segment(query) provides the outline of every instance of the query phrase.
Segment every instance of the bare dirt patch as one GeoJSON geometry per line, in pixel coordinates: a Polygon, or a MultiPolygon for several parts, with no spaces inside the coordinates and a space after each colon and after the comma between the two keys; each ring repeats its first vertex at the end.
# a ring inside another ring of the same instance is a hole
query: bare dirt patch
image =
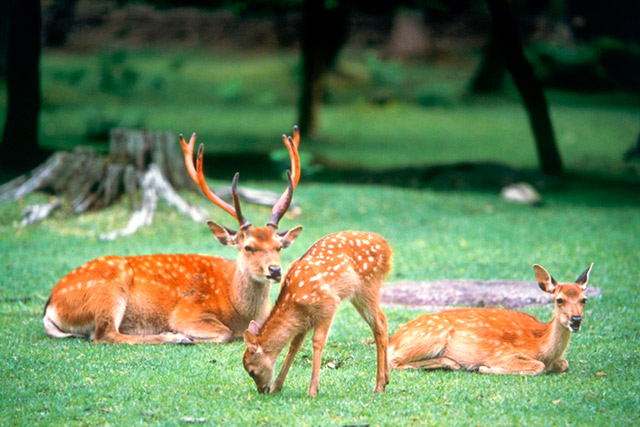
{"type": "MultiPolygon", "coordinates": [[[[435,309],[458,306],[487,307],[519,308],[528,306],[549,304],[553,301],[549,295],[541,291],[535,282],[496,280],[485,281],[470,279],[455,279],[451,280],[429,281],[412,282],[406,281],[388,282],[381,292],[382,303],[386,305],[406,306],[414,308],[427,309],[435,309]]],[[[585,293],[589,298],[601,295],[601,290],[593,287],[588,287],[585,293]]]]}

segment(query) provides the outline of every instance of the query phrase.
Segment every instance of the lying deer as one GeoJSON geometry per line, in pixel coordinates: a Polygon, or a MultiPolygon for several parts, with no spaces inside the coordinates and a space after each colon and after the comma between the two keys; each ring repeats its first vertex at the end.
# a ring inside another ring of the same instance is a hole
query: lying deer
{"type": "Polygon", "coordinates": [[[534,375],[546,372],[564,372],[568,370],[568,363],[563,357],[572,333],[580,329],[586,298],[584,294],[593,263],[574,283],[560,284],[541,266],[534,265],[535,277],[541,289],[554,296],[554,317],[549,324],[542,323],[533,316],[512,310],[484,308],[463,308],[422,315],[416,319],[402,326],[389,342],[389,358],[391,367],[397,369],[435,369],[442,368],[457,370],[463,368],[489,374],[523,374],[534,375]]]}
{"type": "Polygon", "coordinates": [[[232,188],[234,206],[227,204],[208,188],[203,173],[203,144],[199,148],[196,168],[193,164],[194,133],[188,145],[180,135],[188,173],[208,198],[238,221],[240,229],[236,231],[209,221],[208,226],[219,242],[238,249],[237,261],[211,256],[186,254],[134,256],[130,257],[106,256],[88,262],[61,279],[54,289],[45,307],[43,321],[46,333],[51,337],[60,338],[78,336],[109,343],[191,343],[197,341],[227,342],[241,337],[253,318],[263,323],[269,313],[270,305],[269,296],[270,282],[279,282],[281,278],[280,251],[290,245],[301,232],[302,227],[277,232],[279,222],[289,207],[300,173],[298,152],[299,132],[294,127],[294,138],[282,135],[291,157],[292,175],[287,172],[288,187],[273,207],[271,216],[265,227],[254,227],[242,216],[237,189],[238,173],[234,178],[232,188]]]}
{"type": "Polygon", "coordinates": [[[293,360],[309,330],[314,328],[312,376],[308,391],[308,396],[316,396],[318,390],[321,356],[335,312],[342,300],[349,299],[371,328],[375,339],[377,352],[377,371],[375,392],[382,392],[389,381],[387,354],[387,321],[379,305],[380,291],[383,281],[390,269],[391,250],[383,238],[376,234],[350,231],[329,235],[319,240],[299,259],[290,267],[284,279],[279,296],[268,318],[261,328],[256,322],[251,322],[244,338],[247,347],[243,357],[244,368],[253,379],[260,393],[280,391],[293,360]],[[275,382],[271,386],[276,359],[289,341],[290,347],[275,382]]]}

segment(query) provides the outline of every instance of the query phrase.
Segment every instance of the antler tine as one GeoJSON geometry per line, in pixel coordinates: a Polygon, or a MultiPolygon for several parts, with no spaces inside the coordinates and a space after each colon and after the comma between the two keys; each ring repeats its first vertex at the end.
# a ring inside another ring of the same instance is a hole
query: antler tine
{"type": "Polygon", "coordinates": [[[269,222],[266,224],[273,227],[277,229],[279,221],[284,215],[289,207],[292,200],[294,187],[293,182],[290,171],[287,170],[288,186],[287,190],[286,190],[273,207],[271,216],[269,222]]]}
{"type": "Polygon", "coordinates": [[[206,183],[203,171],[203,155],[204,145],[200,144],[198,151],[197,158],[197,163],[196,167],[197,175],[197,183],[199,187],[205,196],[215,204],[231,215],[237,220],[238,218],[236,211],[234,208],[223,200],[212,191],[211,191],[206,183]]]}
{"type": "Polygon", "coordinates": [[[295,143],[296,150],[298,148],[300,140],[300,134],[299,127],[296,125],[294,125],[293,130],[294,133],[293,140],[295,143]]]}
{"type": "Polygon", "coordinates": [[[185,164],[188,172],[190,176],[194,182],[198,183],[196,171],[193,162],[193,149],[196,138],[196,133],[194,132],[191,137],[189,143],[187,144],[182,134],[179,135],[180,141],[183,151],[185,158],[185,164]]]}
{"type": "Polygon", "coordinates": [[[298,127],[294,126],[293,130],[294,134],[293,138],[284,134],[282,136],[283,140],[288,151],[291,161],[291,172],[287,170],[288,183],[288,187],[275,204],[272,210],[271,218],[267,224],[277,228],[279,221],[285,213],[290,205],[293,195],[293,191],[297,186],[300,176],[300,162],[298,150],[300,139],[300,135],[298,127]]]}
{"type": "Polygon", "coordinates": [[[298,182],[300,178],[300,164],[299,155],[295,141],[291,137],[287,137],[287,142],[286,144],[290,155],[291,161],[292,181],[293,179],[294,190],[297,186],[298,182]]]}
{"type": "Polygon", "coordinates": [[[205,180],[202,168],[203,168],[203,151],[204,147],[202,143],[199,147],[197,158],[197,167],[194,167],[193,158],[193,150],[196,138],[196,133],[193,133],[188,144],[181,133],[180,137],[180,141],[185,157],[185,164],[188,172],[193,181],[196,183],[206,197],[216,205],[237,219],[237,217],[235,209],[219,197],[212,191],[208,187],[205,180]]]}
{"type": "Polygon", "coordinates": [[[300,135],[298,127],[294,125],[294,134],[293,138],[283,133],[282,137],[289,154],[291,161],[291,167],[294,189],[296,188],[300,177],[300,163],[298,149],[299,144],[300,140],[300,135]]]}
{"type": "Polygon", "coordinates": [[[237,190],[237,184],[239,177],[239,172],[236,172],[233,179],[232,186],[232,194],[234,206],[238,221],[240,225],[240,229],[243,230],[251,226],[251,223],[244,218],[241,212],[239,196],[237,190]]]}

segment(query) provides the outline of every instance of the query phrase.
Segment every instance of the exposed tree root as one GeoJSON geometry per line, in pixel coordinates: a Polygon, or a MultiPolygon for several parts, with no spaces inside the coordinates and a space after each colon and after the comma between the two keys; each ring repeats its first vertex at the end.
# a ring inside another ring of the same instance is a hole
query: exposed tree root
{"type": "MultiPolygon", "coordinates": [[[[101,239],[110,240],[135,233],[139,228],[151,224],[160,197],[181,214],[199,222],[206,220],[207,210],[202,207],[190,205],[177,193],[176,189],[197,188],[190,179],[183,164],[184,159],[175,136],[170,133],[156,133],[144,131],[112,130],[109,154],[103,157],[91,150],[79,149],[73,152],[56,152],[47,161],[28,173],[0,186],[0,202],[22,198],[33,192],[44,192],[55,196],[49,203],[25,207],[20,225],[25,226],[46,219],[54,210],[62,205],[62,199],[69,201],[69,209],[74,214],[103,209],[125,196],[134,201],[141,198],[127,225],[124,228],[100,234],[101,239]]],[[[239,188],[239,195],[250,202],[272,206],[279,197],[275,193],[239,188]]],[[[230,188],[215,190],[222,198],[230,196],[230,188]]]]}

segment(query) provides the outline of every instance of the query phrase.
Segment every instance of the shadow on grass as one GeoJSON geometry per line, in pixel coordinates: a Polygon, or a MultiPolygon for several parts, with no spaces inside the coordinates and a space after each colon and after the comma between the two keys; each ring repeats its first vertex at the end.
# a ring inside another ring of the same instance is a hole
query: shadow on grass
{"type": "MultiPolygon", "coordinates": [[[[460,191],[498,194],[503,187],[512,183],[525,182],[533,185],[546,195],[563,194],[563,198],[573,204],[591,206],[640,206],[640,182],[637,177],[614,177],[602,174],[592,174],[570,171],[561,179],[547,177],[535,170],[517,169],[501,163],[493,162],[464,162],[452,164],[419,166],[383,169],[373,169],[346,167],[330,163],[320,159],[302,167],[302,182],[379,185],[440,191],[460,191]]],[[[275,181],[283,179],[284,171],[289,168],[289,161],[274,161],[269,152],[250,151],[217,153],[204,154],[204,170],[207,178],[230,182],[236,171],[241,170],[241,181],[275,181]]],[[[3,169],[0,173],[0,185],[20,175],[19,170],[3,169]]]]}
{"type": "MultiPolygon", "coordinates": [[[[374,169],[343,167],[320,160],[314,161],[310,168],[302,167],[302,182],[379,185],[440,191],[460,191],[498,194],[504,186],[519,182],[526,182],[533,185],[546,195],[561,194],[573,204],[591,206],[640,206],[640,182],[632,177],[624,178],[570,171],[561,179],[547,177],[535,170],[517,169],[504,164],[493,162],[464,162],[452,164],[415,166],[380,170],[374,169]]],[[[241,175],[243,180],[282,180],[284,171],[289,167],[288,163],[273,162],[268,153],[254,153],[233,153],[205,155],[205,170],[209,178],[228,181],[238,169],[238,165],[243,165],[241,175]]]]}

